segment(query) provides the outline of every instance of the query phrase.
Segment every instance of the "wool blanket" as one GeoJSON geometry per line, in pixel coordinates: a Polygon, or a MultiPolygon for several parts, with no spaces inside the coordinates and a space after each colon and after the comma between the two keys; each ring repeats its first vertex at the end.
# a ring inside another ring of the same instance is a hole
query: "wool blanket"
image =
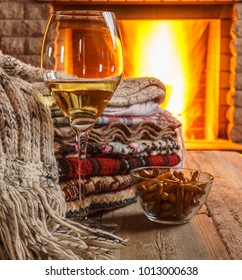
{"type": "MultiPolygon", "coordinates": [[[[141,157],[136,157],[125,159],[115,158],[111,157],[91,158],[81,160],[81,167],[80,174],[88,176],[105,176],[109,175],[111,176],[124,174],[128,174],[132,169],[147,166],[175,166],[179,164],[181,159],[178,154],[164,154],[164,155],[141,157]]],[[[64,158],[58,161],[59,177],[61,181],[69,179],[77,179],[79,174],[78,167],[78,158],[64,158]]]]}
{"type": "MultiPolygon", "coordinates": [[[[95,143],[89,142],[87,149],[87,157],[110,156],[123,158],[132,157],[140,157],[156,155],[165,154],[179,154],[180,147],[177,141],[166,139],[161,140],[154,141],[146,140],[139,140],[135,142],[132,142],[128,144],[123,144],[119,142],[115,141],[109,142],[104,145],[100,145],[95,143]]],[[[77,157],[78,153],[77,143],[59,142],[55,141],[55,153],[56,157],[60,159],[64,157],[77,157]]]]}
{"type": "MultiPolygon", "coordinates": [[[[125,144],[139,140],[148,140],[153,141],[163,139],[171,139],[177,142],[177,132],[176,130],[180,125],[163,121],[162,123],[156,123],[152,121],[145,121],[135,124],[131,125],[120,122],[111,122],[104,125],[95,125],[91,133],[89,138],[89,142],[100,144],[105,144],[109,142],[119,142],[125,144]]],[[[68,122],[68,125],[64,118],[54,118],[53,121],[55,132],[55,140],[68,140],[71,142],[75,142],[75,134],[71,128],[68,122]]]]}
{"type": "Polygon", "coordinates": [[[153,101],[149,101],[147,102],[134,104],[128,107],[114,107],[108,106],[104,109],[103,114],[113,116],[140,116],[140,112],[142,112],[142,116],[153,116],[154,114],[158,114],[160,110],[160,107],[158,103],[154,103],[153,101]]]}
{"type": "Polygon", "coordinates": [[[128,78],[122,79],[118,87],[108,105],[108,107],[126,107],[131,106],[138,103],[144,103],[148,101],[152,101],[156,103],[160,104],[164,101],[166,94],[166,90],[165,86],[159,79],[152,77],[141,77],[137,78],[128,78]]]}
{"type": "MultiPolygon", "coordinates": [[[[123,189],[128,187],[132,185],[132,179],[130,174],[126,174],[124,175],[119,175],[109,176],[111,175],[103,176],[94,176],[88,177],[85,179],[84,192],[86,195],[112,192],[114,191],[123,189]]],[[[60,186],[65,195],[65,198],[67,202],[76,200],[79,196],[79,188],[78,179],[70,179],[72,180],[62,181],[60,182],[60,186]]]]}
{"type": "Polygon", "coordinates": [[[64,194],[66,202],[67,208],[66,215],[70,218],[75,217],[78,213],[80,209],[84,212],[91,214],[102,211],[106,211],[112,209],[123,207],[129,204],[136,202],[136,196],[134,188],[132,186],[132,179],[130,173],[125,175],[103,176],[93,176],[85,178],[84,190],[85,196],[80,204],[79,197],[79,186],[78,179],[69,179],[65,181],[60,181],[60,186],[64,194]]]}
{"type": "Polygon", "coordinates": [[[81,208],[82,212],[87,212],[92,214],[101,211],[106,211],[112,209],[123,207],[132,203],[136,202],[136,197],[134,189],[132,187],[128,187],[126,188],[117,190],[110,192],[102,192],[97,194],[93,194],[85,196],[81,204],[79,199],[73,200],[67,202],[67,217],[71,218],[76,216],[81,208]]]}
{"type": "MultiPolygon", "coordinates": [[[[169,123],[173,124],[177,127],[181,125],[180,121],[179,121],[168,111],[164,109],[160,108],[160,110],[159,114],[156,114],[152,116],[147,117],[140,114],[138,115],[140,116],[113,116],[102,114],[97,118],[94,128],[109,124],[114,122],[124,124],[128,126],[131,126],[147,122],[156,124],[160,125],[169,123]]],[[[55,106],[51,106],[51,115],[56,126],[64,126],[69,125],[69,121],[63,114],[59,108],[55,106]],[[60,117],[59,121],[58,121],[57,117],[60,117]]],[[[46,102],[46,97],[45,100],[46,102]]]]}

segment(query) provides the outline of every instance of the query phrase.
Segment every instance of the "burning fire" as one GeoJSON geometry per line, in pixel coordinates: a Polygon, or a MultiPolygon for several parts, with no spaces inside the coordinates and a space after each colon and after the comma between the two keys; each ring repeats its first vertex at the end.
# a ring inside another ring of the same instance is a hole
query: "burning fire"
{"type": "MultiPolygon", "coordinates": [[[[207,85],[212,81],[205,76],[211,66],[218,70],[219,65],[219,61],[209,58],[211,50],[219,51],[219,43],[213,46],[209,45],[210,34],[215,32],[219,37],[219,24],[211,24],[212,21],[206,20],[185,20],[181,21],[177,20],[168,21],[154,20],[120,20],[119,23],[121,31],[124,49],[124,67],[125,65],[124,77],[133,77],[152,76],[158,78],[166,85],[167,93],[165,101],[160,107],[165,108],[175,115],[181,115],[185,138],[196,138],[191,131],[193,124],[199,120],[206,121],[205,113],[208,114],[215,110],[205,104],[204,100],[208,92],[207,85]]],[[[216,131],[211,134],[209,129],[203,129],[204,134],[208,134],[207,138],[216,138],[216,131]]],[[[213,98],[216,98],[216,87],[219,79],[215,77],[215,85],[212,86],[213,98]]]]}

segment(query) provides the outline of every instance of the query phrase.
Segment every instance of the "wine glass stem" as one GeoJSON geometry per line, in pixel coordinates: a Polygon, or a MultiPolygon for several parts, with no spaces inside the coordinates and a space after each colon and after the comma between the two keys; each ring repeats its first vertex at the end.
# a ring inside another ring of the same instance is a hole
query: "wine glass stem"
{"type": "Polygon", "coordinates": [[[82,207],[84,210],[85,206],[84,204],[85,190],[85,184],[86,164],[86,155],[87,151],[88,135],[88,131],[76,131],[76,139],[78,150],[78,178],[79,192],[80,210],[80,214],[85,215],[82,210],[82,207]]]}

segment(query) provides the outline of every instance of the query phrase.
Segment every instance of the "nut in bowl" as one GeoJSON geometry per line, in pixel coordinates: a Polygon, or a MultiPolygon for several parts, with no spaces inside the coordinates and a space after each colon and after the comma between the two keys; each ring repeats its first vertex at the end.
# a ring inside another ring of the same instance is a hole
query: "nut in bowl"
{"type": "Polygon", "coordinates": [[[141,168],[134,169],[130,172],[132,177],[136,191],[138,197],[145,214],[149,220],[164,224],[183,224],[189,221],[200,209],[206,201],[212,186],[214,177],[210,174],[205,172],[184,168],[154,167],[143,167],[141,168]]]}

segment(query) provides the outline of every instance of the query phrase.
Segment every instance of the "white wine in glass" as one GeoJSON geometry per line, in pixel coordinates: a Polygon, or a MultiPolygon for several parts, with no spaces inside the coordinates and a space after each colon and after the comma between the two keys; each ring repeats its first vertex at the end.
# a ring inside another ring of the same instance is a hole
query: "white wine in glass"
{"type": "MultiPolygon", "coordinates": [[[[79,196],[81,201],[85,195],[84,189],[85,179],[85,168],[81,166],[86,157],[86,148],[89,135],[95,123],[97,118],[102,112],[112,97],[121,79],[123,68],[123,59],[122,44],[115,16],[112,12],[104,11],[97,11],[75,10],[73,11],[58,11],[51,14],[47,24],[43,40],[41,54],[41,67],[45,82],[60,109],[69,120],[71,126],[76,133],[78,149],[79,196]]],[[[80,213],[80,215],[86,216],[88,213],[80,213]]]]}

